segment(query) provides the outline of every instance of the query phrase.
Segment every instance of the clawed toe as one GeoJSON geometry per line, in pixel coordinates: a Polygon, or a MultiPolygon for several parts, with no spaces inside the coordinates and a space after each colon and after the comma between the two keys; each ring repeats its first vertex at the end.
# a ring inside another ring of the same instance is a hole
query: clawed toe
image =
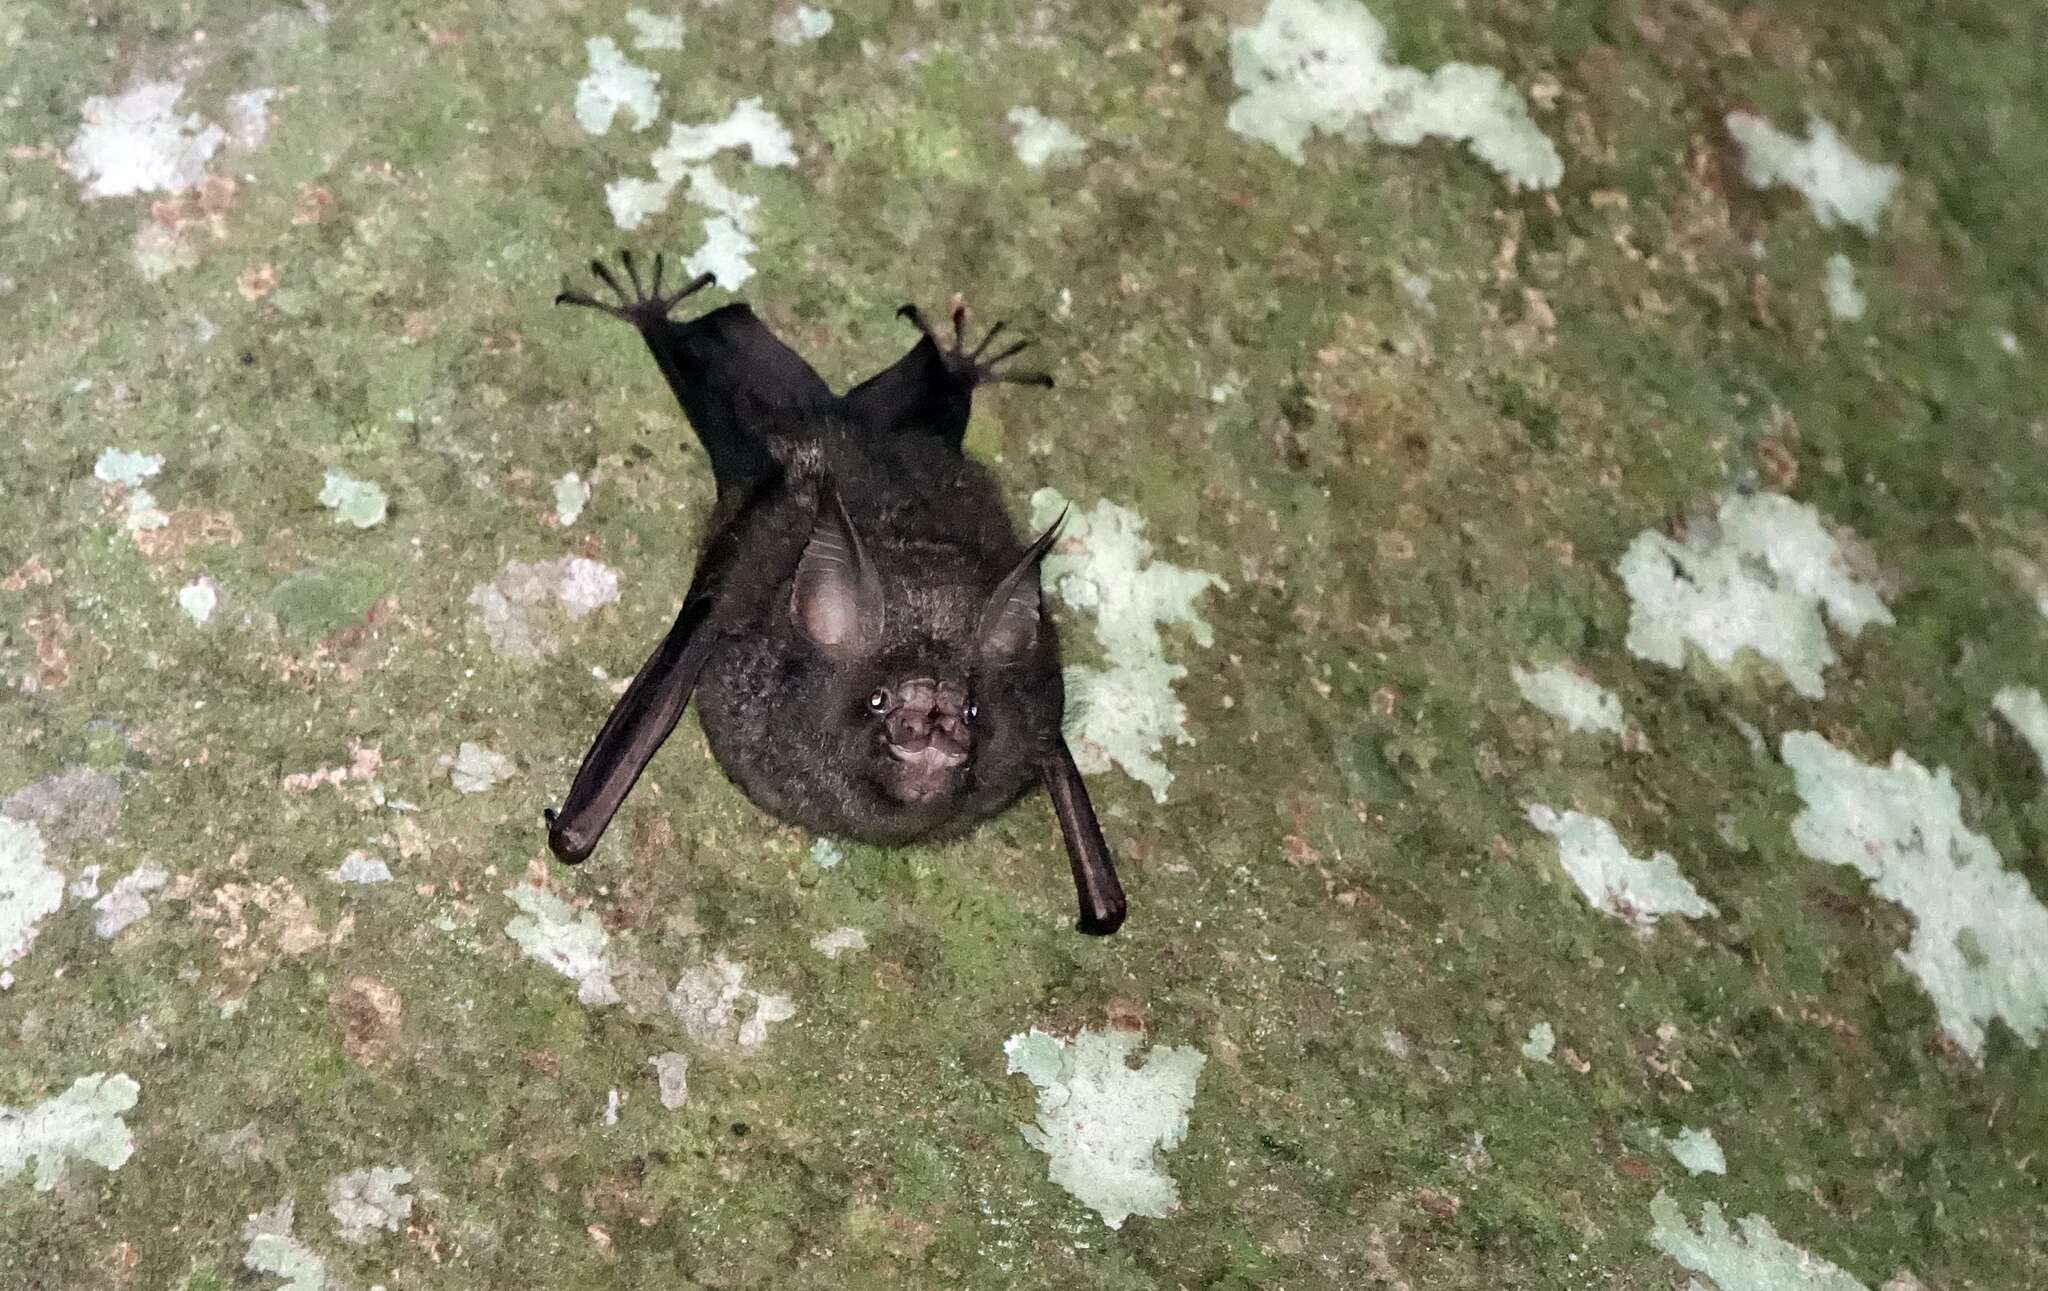
{"type": "Polygon", "coordinates": [[[586,292],[572,288],[567,283],[554,299],[557,305],[567,304],[589,308],[640,326],[665,319],[680,301],[715,283],[711,273],[700,274],[675,292],[664,295],[662,290],[666,258],[658,252],[653,259],[651,281],[643,283],[638,264],[630,250],[621,249],[617,260],[628,285],[623,287],[618,277],[602,260],[594,259],[590,262],[591,273],[617,298],[618,304],[607,303],[586,292]]]}
{"type": "Polygon", "coordinates": [[[951,345],[941,341],[920,309],[912,303],[899,307],[898,315],[907,319],[930,341],[950,368],[974,385],[997,383],[1053,387],[1054,381],[1050,374],[1037,370],[1018,371],[1001,369],[1003,364],[1030,346],[1030,339],[1018,339],[994,354],[984,358],[995,340],[1007,327],[1007,320],[997,321],[970,350],[965,341],[967,307],[957,296],[949,309],[952,334],[951,345]]]}

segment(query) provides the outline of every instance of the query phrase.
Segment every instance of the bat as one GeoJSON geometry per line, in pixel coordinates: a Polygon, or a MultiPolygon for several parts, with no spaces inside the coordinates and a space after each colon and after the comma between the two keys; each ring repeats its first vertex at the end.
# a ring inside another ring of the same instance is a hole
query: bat
{"type": "Polygon", "coordinates": [[[680,322],[670,317],[680,303],[713,283],[708,273],[663,294],[664,258],[656,255],[646,284],[631,253],[619,252],[620,277],[599,260],[590,268],[617,303],[566,287],[555,302],[593,309],[636,327],[710,460],[717,496],[680,614],[597,731],[559,810],[545,810],[550,849],[564,863],[582,863],[693,699],[711,752],[724,774],[766,814],[822,835],[887,845],[962,836],[1039,787],[1049,797],[1072,867],[1082,933],[1107,936],[1123,925],[1127,902],[1083,781],[1061,732],[1064,700],[1057,629],[1043,607],[1040,568],[1065,516],[1027,543],[1013,530],[994,477],[961,449],[975,388],[993,383],[1051,387],[1049,375],[1010,367],[1026,340],[995,349],[1002,321],[967,348],[964,307],[954,307],[949,345],[912,304],[898,311],[920,335],[899,361],[840,395],[740,301],[680,322]]]}

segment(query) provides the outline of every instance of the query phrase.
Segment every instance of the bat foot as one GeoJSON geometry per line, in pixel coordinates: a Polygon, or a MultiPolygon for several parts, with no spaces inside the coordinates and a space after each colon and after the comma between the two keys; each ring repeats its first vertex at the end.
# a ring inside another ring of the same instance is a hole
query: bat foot
{"type": "Polygon", "coordinates": [[[594,259],[590,264],[591,271],[619,302],[609,303],[566,284],[554,301],[557,305],[568,304],[592,309],[644,329],[666,320],[679,302],[715,283],[714,274],[702,273],[671,293],[662,292],[666,258],[658,252],[653,261],[651,282],[643,283],[634,255],[623,248],[617,255],[627,285],[622,285],[618,277],[603,261],[594,259]]]}
{"type": "Polygon", "coordinates": [[[935,347],[951,373],[970,389],[987,384],[1013,384],[1052,388],[1055,380],[1044,371],[1011,369],[1002,366],[1033,343],[1027,339],[1018,339],[993,354],[988,353],[996,339],[1007,327],[1007,321],[997,321],[970,350],[965,343],[967,308],[963,300],[956,295],[949,310],[952,336],[950,344],[941,340],[919,308],[911,303],[899,308],[898,315],[909,320],[935,347]]]}

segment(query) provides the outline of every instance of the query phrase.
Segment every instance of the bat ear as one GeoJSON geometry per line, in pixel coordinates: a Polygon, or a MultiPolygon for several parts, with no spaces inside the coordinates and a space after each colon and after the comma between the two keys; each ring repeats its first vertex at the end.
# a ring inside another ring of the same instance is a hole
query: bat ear
{"type": "Polygon", "coordinates": [[[831,480],[821,481],[817,519],[797,570],[791,593],[791,617],[816,644],[835,651],[854,651],[870,647],[882,635],[883,605],[879,575],[866,557],[858,537],[831,480]]]}
{"type": "Polygon", "coordinates": [[[1040,615],[1041,588],[1040,567],[1068,514],[1064,509],[1060,516],[1032,543],[1016,566],[1000,582],[988,601],[981,617],[978,635],[982,654],[989,658],[1008,658],[1022,653],[1034,639],[1040,615]]]}

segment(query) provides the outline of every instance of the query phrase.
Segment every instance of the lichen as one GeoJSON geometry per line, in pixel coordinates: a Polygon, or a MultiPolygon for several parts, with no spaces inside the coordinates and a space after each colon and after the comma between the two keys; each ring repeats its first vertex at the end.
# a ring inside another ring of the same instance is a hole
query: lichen
{"type": "Polygon", "coordinates": [[[1598,910],[1647,930],[1666,914],[1698,919],[1719,913],[1680,873],[1674,857],[1660,850],[1646,859],[1631,856],[1609,821],[1575,811],[1561,813],[1538,803],[1527,808],[1527,817],[1532,826],[1557,840],[1559,862],[1588,902],[1598,910]]]}
{"type": "Polygon", "coordinates": [[[1875,233],[1879,217],[1903,177],[1898,167],[1866,161],[1847,146],[1834,126],[1817,116],[1809,117],[1807,140],[1801,141],[1777,129],[1768,120],[1749,112],[1733,111],[1724,118],[1727,128],[1742,150],[1744,178],[1753,187],[1761,188],[1783,183],[1804,195],[1817,220],[1825,227],[1847,222],[1867,233],[1875,233]]]}
{"type": "Polygon", "coordinates": [[[169,882],[170,876],[164,868],[153,863],[144,863],[117,881],[109,891],[95,902],[94,908],[97,913],[94,928],[96,935],[109,940],[131,925],[146,917],[150,910],[150,904],[145,894],[161,889],[169,882]]]}
{"type": "Polygon", "coordinates": [[[685,971],[667,998],[668,1007],[692,1039],[712,1049],[743,1050],[758,1048],[767,1038],[769,1025],[796,1017],[796,1006],[789,996],[755,990],[744,985],[747,966],[718,953],[709,961],[685,971]]]}
{"type": "Polygon", "coordinates": [[[0,815],[0,970],[21,960],[37,936],[42,920],[60,908],[64,887],[63,875],[47,861],[47,850],[42,831],[38,824],[0,815]]]}
{"type": "Polygon", "coordinates": [[[592,493],[591,486],[574,471],[565,474],[555,481],[552,490],[560,523],[566,526],[575,524],[589,501],[592,493]]]}
{"type": "Polygon", "coordinates": [[[2009,686],[2000,689],[1994,697],[1993,707],[2011,726],[2031,748],[2041,766],[2044,778],[2048,778],[2048,701],[2039,690],[2029,687],[2009,686]]]}
{"type": "Polygon", "coordinates": [[[522,884],[505,892],[522,913],[505,924],[505,932],[527,956],[578,982],[578,1002],[593,1007],[615,1004],[622,999],[612,980],[613,968],[607,934],[593,913],[575,910],[551,892],[531,884],[522,884]]]}
{"type": "Polygon", "coordinates": [[[360,529],[374,527],[385,519],[388,500],[385,492],[378,484],[358,479],[340,470],[328,470],[318,497],[319,504],[335,512],[335,522],[348,524],[360,529]]]}
{"type": "Polygon", "coordinates": [[[843,954],[866,949],[868,945],[865,933],[854,927],[841,926],[812,938],[810,946],[828,959],[836,960],[843,954]]]}
{"type": "Polygon", "coordinates": [[[248,1244],[243,1257],[243,1264],[250,1270],[286,1279],[278,1291],[325,1291],[328,1285],[325,1261],[292,1235],[294,1203],[288,1199],[275,1206],[250,1216],[242,1231],[242,1238],[248,1244]]]}
{"type": "Polygon", "coordinates": [[[1719,504],[1717,528],[1703,527],[1678,541],[1652,530],[1639,534],[1616,567],[1632,599],[1627,648],[1638,657],[1673,668],[1683,665],[1686,645],[1692,644],[1720,669],[1731,669],[1746,650],[1778,666],[1796,693],[1815,699],[1824,696],[1823,670],[1838,660],[1821,615],[1852,639],[1872,624],[1890,625],[1895,621],[1873,586],[1852,568],[1846,548],[1825,528],[1816,510],[1774,493],[1729,496],[1719,504]]]}
{"type": "Polygon", "coordinates": [[[1863,318],[1868,303],[1865,295],[1857,286],[1854,266],[1845,254],[1837,253],[1830,256],[1826,264],[1824,286],[1825,301],[1831,316],[1840,321],[1854,321],[1863,318]]]}
{"type": "Polygon", "coordinates": [[[63,1177],[67,1161],[78,1160],[117,1172],[134,1152],[134,1142],[122,1115],[136,1106],[140,1085],[124,1073],[96,1073],[78,1079],[63,1093],[27,1109],[0,1106],[0,1182],[15,1178],[35,1160],[34,1190],[52,1190],[63,1177]]]}
{"type": "Polygon", "coordinates": [[[1982,1060],[1987,1022],[2002,1019],[2025,1046],[2034,1047],[2048,1028],[2048,912],[2021,874],[2007,869],[1989,840],[1964,824],[1958,792],[1946,767],[1930,772],[1903,752],[1895,752],[1888,767],[1865,764],[1812,731],[1784,735],[1779,748],[1805,806],[1791,822],[1792,837],[1803,853],[1824,863],[1852,868],[1870,880],[1876,895],[1905,907],[1915,922],[1909,945],[1896,955],[1933,999],[1943,1028],[1963,1051],[1982,1060]]]}
{"type": "Polygon", "coordinates": [[[1027,105],[1012,108],[1007,115],[1008,123],[1017,129],[1012,143],[1017,157],[1027,167],[1035,170],[1064,164],[1080,157],[1086,151],[1087,141],[1065,122],[1043,115],[1037,108],[1027,105]]]}
{"type": "Polygon", "coordinates": [[[608,132],[621,111],[630,118],[630,128],[636,131],[651,127],[659,110],[658,73],[632,64],[610,37],[598,36],[585,41],[590,70],[577,84],[573,109],[578,123],[588,134],[601,135],[608,132]]]}
{"type": "Polygon", "coordinates": [[[1524,669],[1518,665],[1511,667],[1511,676],[1526,701],[1565,724],[1570,731],[1621,734],[1624,726],[1623,710],[1619,700],[1613,693],[1571,668],[1556,663],[1535,670],[1524,669]]]}
{"type": "Polygon", "coordinates": [[[552,622],[557,614],[579,621],[619,597],[618,571],[588,557],[564,557],[535,563],[510,562],[491,580],[474,586],[467,602],[478,611],[479,620],[495,652],[506,658],[529,662],[553,656],[561,647],[552,622]]]}
{"type": "Polygon", "coordinates": [[[1765,1218],[1754,1214],[1739,1220],[1740,1234],[1731,1229],[1717,1203],[1704,1203],[1697,1233],[1677,1204],[1661,1189],[1651,1203],[1652,1226],[1648,1240],[1686,1270],[1709,1277],[1718,1291],[1868,1291],[1865,1286],[1839,1267],[1783,1240],[1765,1218]]]}
{"type": "Polygon", "coordinates": [[[219,126],[206,124],[198,114],[177,115],[176,107],[185,90],[183,80],[141,83],[120,95],[88,98],[80,109],[82,124],[66,156],[73,174],[82,182],[86,198],[106,198],[153,191],[174,192],[196,186],[205,179],[209,161],[227,137],[219,126]]]}
{"type": "Polygon", "coordinates": [[[161,454],[149,454],[108,447],[101,452],[95,463],[94,477],[104,482],[118,484],[133,489],[160,472],[166,460],[161,454]]]}
{"type": "Polygon", "coordinates": [[[671,1051],[656,1055],[648,1061],[656,1076],[658,1098],[664,1108],[675,1110],[687,1105],[689,1094],[687,1078],[690,1060],[687,1054],[671,1051]]]}
{"type": "Polygon", "coordinates": [[[771,24],[771,34],[778,43],[793,46],[815,41],[830,33],[834,26],[834,15],[828,10],[799,3],[793,8],[778,14],[771,24]]]}
{"type": "Polygon", "coordinates": [[[369,1242],[379,1231],[396,1232],[412,1213],[414,1199],[400,1190],[413,1180],[411,1171],[401,1168],[374,1167],[349,1172],[334,1179],[327,1188],[328,1207],[344,1240],[359,1245],[369,1242]]]}
{"type": "Polygon", "coordinates": [[[1205,1055],[1193,1047],[1154,1046],[1138,1068],[1128,1065],[1141,1040],[1134,1032],[1084,1030],[1071,1043],[1036,1029],[1012,1036],[1004,1045],[1008,1073],[1025,1075],[1039,1092],[1036,1124],[1020,1127],[1025,1141],[1048,1156],[1048,1177],[1117,1230],[1132,1215],[1163,1219],[1179,1207],[1178,1187],[1159,1157],[1182,1143],[1205,1055]]]}
{"type": "Polygon", "coordinates": [[[463,741],[449,767],[450,781],[459,793],[480,794],[517,774],[517,766],[509,757],[470,741],[463,741]]]}
{"type": "Polygon", "coordinates": [[[220,585],[210,577],[201,576],[180,589],[176,598],[180,608],[195,624],[202,626],[209,622],[220,602],[220,585]]]}
{"type": "Polygon", "coordinates": [[[1229,108],[1228,127],[1244,136],[1270,144],[1294,162],[1303,161],[1303,145],[1313,132],[1352,137],[1368,132],[1397,146],[1411,146],[1432,137],[1464,142],[1514,187],[1548,189],[1560,183],[1564,164],[1554,144],[1533,124],[1524,97],[1494,68],[1453,61],[1428,74],[1386,61],[1387,33],[1377,18],[1357,0],[1272,0],[1258,24],[1232,31],[1230,68],[1241,95],[1229,108]]]}
{"type": "MultiPolygon", "coordinates": [[[[1167,740],[1188,745],[1187,712],[1173,688],[1188,670],[1166,659],[1161,627],[1183,624],[1201,646],[1213,644],[1212,629],[1193,609],[1195,600],[1207,589],[1230,590],[1220,577],[1152,559],[1152,544],[1143,536],[1144,522],[1136,513],[1103,499],[1091,508],[1074,508],[1042,571],[1052,593],[1071,608],[1092,612],[1105,666],[1070,666],[1066,676],[1071,705],[1065,730],[1081,770],[1096,774],[1115,765],[1151,789],[1156,801],[1164,802],[1174,776],[1159,755],[1167,740]]],[[[1033,527],[1049,526],[1069,506],[1057,491],[1043,487],[1031,499],[1033,527]]]]}
{"type": "Polygon", "coordinates": [[[1725,1175],[1727,1171],[1725,1155],[1710,1130],[1686,1127],[1677,1136],[1664,1139],[1666,1150],[1689,1173],[1696,1176],[1705,1173],[1725,1175]]]}
{"type": "Polygon", "coordinates": [[[361,885],[391,882],[392,875],[386,862],[381,858],[361,849],[350,850],[336,868],[328,872],[327,878],[336,883],[361,885]]]}
{"type": "Polygon", "coordinates": [[[634,49],[641,51],[676,51],[682,49],[685,30],[684,20],[678,15],[660,15],[641,9],[628,9],[624,16],[627,25],[634,30],[634,49]]]}

